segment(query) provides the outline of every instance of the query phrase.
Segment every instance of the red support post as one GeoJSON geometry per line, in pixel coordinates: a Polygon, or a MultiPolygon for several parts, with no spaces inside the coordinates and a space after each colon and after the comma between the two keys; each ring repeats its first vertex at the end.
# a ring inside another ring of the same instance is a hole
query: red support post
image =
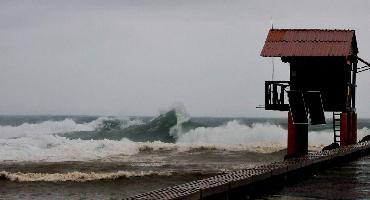
{"type": "Polygon", "coordinates": [[[292,113],[288,111],[288,141],[287,154],[286,158],[299,156],[308,154],[308,125],[306,124],[294,124],[293,122],[292,113]]]}
{"type": "Polygon", "coordinates": [[[340,138],[340,146],[344,146],[353,144],[357,143],[357,114],[354,112],[345,112],[341,113],[341,119],[340,138]]]}

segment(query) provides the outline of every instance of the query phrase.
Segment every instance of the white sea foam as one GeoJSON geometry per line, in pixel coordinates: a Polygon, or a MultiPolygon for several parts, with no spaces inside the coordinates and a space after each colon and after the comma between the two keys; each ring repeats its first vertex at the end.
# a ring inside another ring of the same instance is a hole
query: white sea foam
{"type": "Polygon", "coordinates": [[[19,172],[13,173],[5,171],[0,171],[0,178],[4,178],[11,181],[20,182],[37,182],[41,181],[46,182],[63,182],[67,181],[82,182],[98,180],[107,180],[123,178],[134,177],[139,177],[152,175],[165,176],[170,176],[173,172],[165,172],[143,171],[138,172],[132,171],[121,171],[104,173],[88,172],[80,172],[58,173],[23,173],[19,172]]]}
{"type": "MultiPolygon", "coordinates": [[[[330,144],[333,143],[333,131],[331,130],[325,130],[321,131],[310,131],[308,136],[309,144],[313,147],[321,147],[325,145],[325,146],[330,144]]],[[[370,135],[370,130],[366,127],[357,130],[357,135],[358,141],[362,139],[364,136],[369,135],[370,135]]]]}
{"type": "Polygon", "coordinates": [[[144,124],[144,122],[142,120],[138,119],[131,119],[125,117],[121,118],[116,118],[121,121],[121,125],[120,128],[123,129],[131,126],[144,124]]]}
{"type": "MultiPolygon", "coordinates": [[[[104,117],[99,117],[99,118],[90,122],[86,123],[77,123],[73,120],[69,118],[59,121],[46,121],[39,123],[24,123],[18,126],[0,126],[0,138],[12,138],[30,136],[50,134],[57,134],[74,132],[85,131],[93,131],[101,127],[106,120],[113,120],[116,118],[104,117]]],[[[144,123],[140,120],[130,120],[126,118],[121,119],[121,128],[125,128],[134,125],[141,124],[144,123]]]]}
{"type": "MultiPolygon", "coordinates": [[[[70,119],[66,119],[62,121],[47,121],[37,124],[28,124],[26,123],[16,127],[10,126],[0,126],[0,161],[48,161],[52,162],[73,161],[84,161],[108,158],[114,157],[123,159],[123,156],[130,156],[135,155],[141,152],[149,152],[163,150],[174,152],[182,152],[198,150],[246,151],[250,151],[262,153],[271,153],[286,148],[287,135],[287,131],[280,126],[268,123],[256,123],[251,126],[244,125],[237,121],[231,121],[222,126],[214,127],[200,127],[185,133],[179,128],[181,124],[176,129],[177,143],[149,142],[134,142],[124,138],[121,140],[92,140],[70,139],[54,134],[77,131],[92,131],[97,129],[106,118],[100,118],[89,123],[79,124],[70,119]]],[[[319,150],[324,146],[333,142],[333,134],[331,130],[324,130],[309,133],[309,140],[310,148],[314,150],[319,150]]],[[[358,139],[370,133],[369,128],[358,129],[358,139]]],[[[178,122],[184,122],[188,120],[186,113],[181,110],[177,112],[179,118],[183,118],[178,122]]]]}
{"type": "Polygon", "coordinates": [[[253,146],[257,146],[286,145],[286,130],[279,126],[267,123],[257,123],[250,126],[244,125],[239,122],[235,120],[229,122],[225,125],[217,127],[200,127],[180,135],[178,139],[178,143],[201,144],[226,144],[230,145],[235,144],[243,144],[253,146]]]}
{"type": "Polygon", "coordinates": [[[118,140],[92,140],[70,139],[54,135],[40,135],[9,139],[0,139],[0,161],[43,161],[52,162],[75,161],[85,161],[108,158],[114,158],[123,161],[124,157],[135,155],[141,152],[149,153],[148,152],[154,153],[155,151],[182,152],[201,150],[242,151],[253,151],[263,153],[273,152],[285,148],[282,146],[274,146],[268,145],[252,146],[245,144],[204,144],[174,143],[152,142],[134,142],[127,139],[118,140]]]}
{"type": "Polygon", "coordinates": [[[34,136],[22,137],[14,139],[0,139],[0,160],[29,161],[67,161],[90,160],[119,154],[128,155],[132,155],[138,153],[139,151],[138,145],[126,139],[123,139],[119,141],[113,140],[93,140],[67,139],[67,138],[54,135],[40,135],[38,136],[34,136]]]}
{"type": "Polygon", "coordinates": [[[99,118],[98,120],[93,121],[89,123],[79,124],[71,119],[65,119],[61,121],[45,121],[37,124],[25,123],[21,125],[17,126],[0,126],[0,138],[8,138],[23,137],[29,135],[35,135],[54,134],[71,132],[78,131],[92,131],[96,129],[103,120],[99,118]]]}
{"type": "Polygon", "coordinates": [[[180,135],[183,131],[182,127],[183,123],[188,122],[190,119],[190,117],[186,111],[186,109],[184,105],[180,103],[176,103],[178,104],[173,105],[172,109],[175,110],[177,121],[176,125],[171,128],[169,134],[177,139],[178,139],[180,135]]]}
{"type": "MultiPolygon", "coordinates": [[[[207,145],[213,145],[217,146],[217,144],[228,145],[232,146],[237,145],[243,145],[243,147],[248,146],[250,151],[265,152],[272,152],[281,149],[286,148],[287,142],[287,130],[284,129],[279,125],[267,123],[256,123],[251,126],[244,125],[235,120],[233,120],[222,126],[216,127],[200,127],[185,133],[180,134],[177,141],[179,143],[207,145]]],[[[332,143],[333,141],[333,134],[332,130],[324,130],[320,131],[310,131],[308,136],[309,142],[309,148],[312,150],[319,150],[323,147],[332,143]]],[[[370,130],[367,128],[358,129],[358,138],[360,139],[366,135],[370,135],[370,130]]]]}

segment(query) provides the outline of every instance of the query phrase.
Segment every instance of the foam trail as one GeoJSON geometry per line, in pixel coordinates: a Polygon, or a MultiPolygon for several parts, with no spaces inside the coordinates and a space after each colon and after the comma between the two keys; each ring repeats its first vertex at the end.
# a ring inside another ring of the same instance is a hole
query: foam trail
{"type": "Polygon", "coordinates": [[[86,172],[80,172],[58,173],[23,173],[19,172],[13,173],[5,171],[0,171],[0,178],[6,179],[10,181],[21,182],[41,182],[39,181],[48,182],[63,182],[67,181],[82,182],[98,180],[112,180],[121,178],[136,177],[148,176],[152,175],[163,176],[170,176],[173,172],[164,172],[142,171],[138,172],[130,171],[121,171],[105,173],[86,172]]]}
{"type": "Polygon", "coordinates": [[[117,159],[122,161],[124,156],[132,156],[140,153],[141,152],[146,152],[163,151],[163,150],[175,153],[180,152],[209,150],[236,151],[252,151],[262,153],[267,153],[275,151],[285,147],[273,147],[268,145],[260,146],[252,146],[244,144],[206,144],[176,143],[150,142],[134,142],[127,139],[118,140],[110,140],[106,139],[102,140],[90,140],[70,139],[54,135],[42,135],[35,137],[24,137],[12,139],[0,139],[0,161],[12,161],[17,162],[28,161],[51,162],[76,161],[88,161],[100,159],[116,157],[117,159]]]}
{"type": "Polygon", "coordinates": [[[138,153],[140,149],[138,145],[126,139],[123,139],[119,141],[113,140],[85,140],[75,139],[73,140],[58,136],[52,135],[39,135],[41,136],[28,137],[24,137],[13,139],[0,139],[0,160],[4,161],[8,160],[17,161],[53,161],[57,162],[64,161],[82,161],[96,159],[113,155],[132,155],[138,153]]]}

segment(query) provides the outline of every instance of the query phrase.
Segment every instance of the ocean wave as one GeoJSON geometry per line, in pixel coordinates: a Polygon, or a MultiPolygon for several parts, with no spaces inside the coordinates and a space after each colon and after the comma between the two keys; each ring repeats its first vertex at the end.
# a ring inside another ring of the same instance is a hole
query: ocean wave
{"type": "MultiPolygon", "coordinates": [[[[168,153],[201,151],[246,151],[260,153],[272,153],[286,148],[287,138],[287,131],[279,125],[268,123],[255,123],[251,125],[246,125],[236,120],[230,121],[223,125],[215,127],[200,127],[197,123],[192,123],[183,107],[178,106],[144,124],[138,120],[122,119],[102,117],[87,123],[77,123],[71,119],[65,119],[61,121],[46,121],[36,124],[25,123],[19,126],[0,126],[0,161],[39,161],[52,162],[75,161],[84,161],[114,158],[121,159],[142,153],[148,153],[154,155],[156,151],[168,151],[168,153]],[[92,133],[99,133],[101,137],[79,138],[79,134],[92,133]],[[72,133],[75,138],[60,134],[66,132],[72,133]],[[120,129],[116,131],[95,131],[101,129],[120,129]],[[137,139],[141,135],[141,141],[133,141],[132,137],[137,139]]],[[[333,142],[333,130],[309,131],[309,149],[314,150],[321,150],[325,146],[333,142]]],[[[370,133],[367,127],[358,130],[359,139],[370,133]]]]}
{"type": "MultiPolygon", "coordinates": [[[[222,126],[214,127],[199,127],[184,133],[180,134],[177,140],[177,143],[195,144],[200,144],[204,145],[211,144],[220,144],[235,145],[242,144],[248,146],[252,149],[262,147],[262,149],[270,147],[275,150],[281,147],[286,147],[287,143],[287,130],[278,125],[269,123],[255,123],[250,126],[245,125],[236,120],[233,120],[222,126]]],[[[331,129],[329,130],[326,129],[321,131],[310,131],[308,134],[309,145],[311,149],[317,149],[330,144],[333,142],[333,133],[331,129]]],[[[358,130],[358,139],[370,134],[369,128],[365,127],[358,130]]]]}
{"type": "Polygon", "coordinates": [[[125,178],[133,177],[154,176],[168,176],[172,175],[172,171],[163,171],[159,172],[149,171],[141,171],[137,172],[133,171],[127,171],[107,172],[103,173],[95,172],[80,172],[56,173],[26,173],[18,172],[12,173],[14,172],[0,171],[0,178],[16,182],[67,182],[65,181],[82,182],[100,180],[111,180],[125,178]]]}
{"type": "Polygon", "coordinates": [[[72,161],[82,160],[85,161],[119,154],[128,155],[138,154],[139,150],[135,143],[125,139],[119,141],[113,140],[91,140],[69,139],[55,135],[40,135],[38,136],[31,136],[12,139],[0,139],[0,160],[4,161],[8,160],[15,161],[72,161]]]}
{"type": "MultiPolygon", "coordinates": [[[[208,128],[203,127],[194,129],[188,132],[180,134],[176,143],[152,142],[134,142],[125,138],[118,140],[111,140],[107,139],[97,140],[91,140],[71,139],[56,135],[29,134],[28,136],[11,139],[0,139],[0,161],[46,161],[50,162],[75,161],[85,161],[113,157],[118,155],[118,157],[135,155],[139,153],[152,153],[156,151],[180,152],[210,150],[233,151],[248,151],[262,153],[271,153],[286,148],[286,131],[278,125],[268,124],[255,124],[251,126],[243,125],[236,121],[232,121],[223,126],[208,128]]],[[[321,144],[326,140],[322,138],[329,138],[331,134],[323,132],[311,134],[309,138],[315,138],[315,145],[321,144]]]]}
{"type": "Polygon", "coordinates": [[[113,126],[115,127],[119,126],[121,129],[136,125],[144,123],[139,120],[122,119],[110,117],[100,117],[95,120],[85,123],[76,123],[73,119],[67,118],[61,121],[44,121],[40,123],[24,123],[18,126],[0,126],[0,138],[13,138],[29,136],[41,135],[60,134],[65,133],[94,131],[100,129],[109,128],[113,126]]]}
{"type": "Polygon", "coordinates": [[[245,125],[236,120],[233,120],[222,126],[216,127],[200,127],[179,135],[177,142],[179,143],[200,144],[227,144],[231,145],[236,144],[242,144],[256,146],[267,146],[282,145],[286,145],[286,131],[281,126],[267,123],[257,123],[250,126],[245,125]]]}
{"type": "Polygon", "coordinates": [[[138,142],[148,142],[159,141],[172,143],[176,142],[177,133],[186,131],[197,127],[204,126],[204,125],[190,121],[188,116],[185,111],[185,107],[176,106],[167,111],[162,113],[155,117],[145,123],[138,123],[138,120],[133,120],[124,123],[124,121],[115,119],[108,120],[104,120],[103,125],[99,127],[96,131],[84,132],[78,132],[63,134],[63,136],[73,139],[77,139],[78,138],[86,140],[94,139],[95,140],[106,139],[119,140],[125,138],[138,142]],[[124,127],[121,125],[125,125],[124,127]]]}
{"type": "Polygon", "coordinates": [[[253,146],[245,144],[196,144],[178,143],[150,142],[134,142],[127,139],[117,140],[110,140],[106,139],[102,140],[90,140],[70,139],[55,135],[39,135],[41,136],[25,137],[10,139],[0,139],[0,161],[39,161],[52,162],[75,161],[86,161],[114,157],[118,157],[118,159],[124,159],[124,156],[130,156],[142,153],[148,153],[152,154],[156,151],[165,151],[169,153],[196,151],[249,151],[263,153],[268,153],[280,150],[285,147],[281,145],[274,145],[270,144],[266,145],[253,146]]]}

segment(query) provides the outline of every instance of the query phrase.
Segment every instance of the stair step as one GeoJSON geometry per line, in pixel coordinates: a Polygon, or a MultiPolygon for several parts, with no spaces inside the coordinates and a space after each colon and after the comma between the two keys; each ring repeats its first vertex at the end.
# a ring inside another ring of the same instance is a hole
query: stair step
{"type": "Polygon", "coordinates": [[[333,125],[334,137],[334,141],[335,143],[339,143],[340,145],[340,135],[341,129],[340,131],[341,124],[340,126],[341,118],[341,113],[339,112],[333,112],[333,125]]]}

